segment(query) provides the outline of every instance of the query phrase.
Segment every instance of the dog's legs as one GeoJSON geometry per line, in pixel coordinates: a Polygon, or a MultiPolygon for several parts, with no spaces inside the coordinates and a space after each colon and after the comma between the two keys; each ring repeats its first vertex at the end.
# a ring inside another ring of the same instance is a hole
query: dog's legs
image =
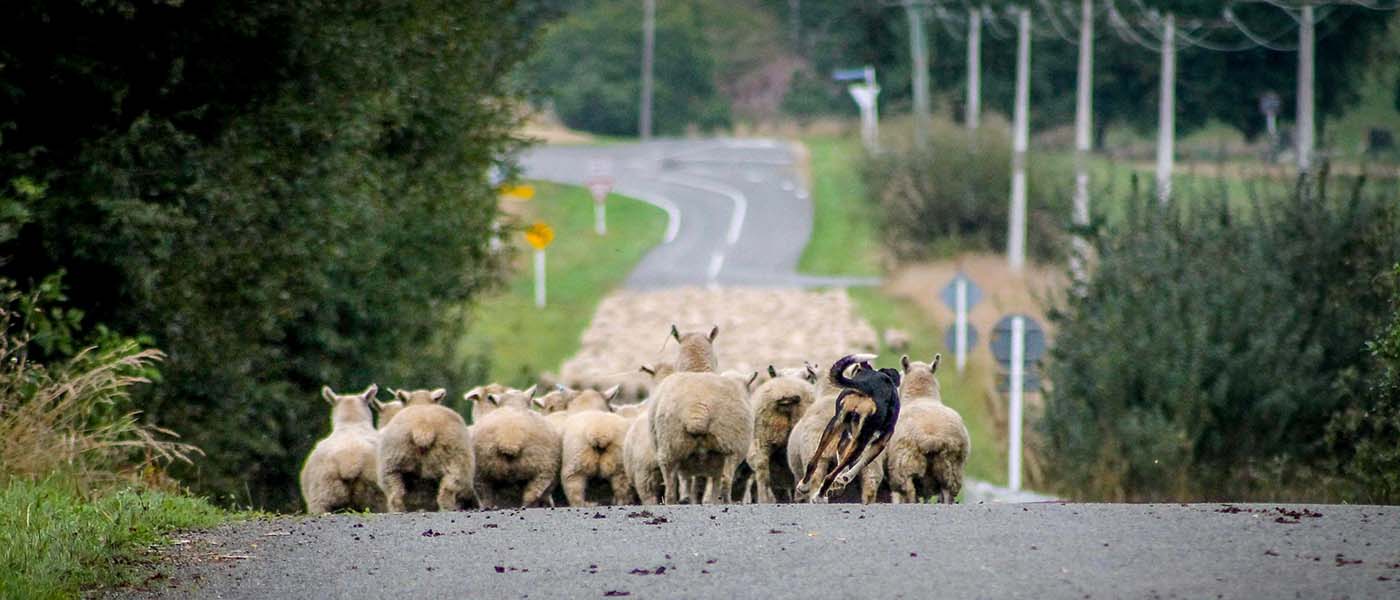
{"type": "Polygon", "coordinates": [[[849,484],[852,479],[872,460],[878,456],[884,449],[888,439],[883,437],[882,432],[876,432],[871,440],[866,446],[859,459],[837,475],[836,481],[843,486],[849,484]]]}
{"type": "Polygon", "coordinates": [[[844,453],[838,454],[835,466],[827,475],[820,486],[819,495],[826,496],[836,476],[850,466],[868,443],[862,430],[866,421],[864,415],[858,417],[855,427],[857,433],[845,449],[844,453]]]}
{"type": "Polygon", "coordinates": [[[839,406],[836,413],[828,423],[824,431],[814,454],[810,459],[803,480],[796,485],[797,493],[805,495],[811,490],[813,479],[819,464],[824,464],[824,453],[835,435],[845,415],[839,406]]]}

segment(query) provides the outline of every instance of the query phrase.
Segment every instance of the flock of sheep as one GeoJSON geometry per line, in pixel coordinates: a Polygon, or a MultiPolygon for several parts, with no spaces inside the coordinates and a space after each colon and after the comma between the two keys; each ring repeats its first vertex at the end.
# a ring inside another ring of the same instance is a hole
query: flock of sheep
{"type": "MultiPolygon", "coordinates": [[[[393,402],[379,402],[375,384],[360,394],[340,395],[325,387],[322,394],[332,406],[332,431],[309,454],[299,478],[309,514],[347,509],[397,512],[556,505],[589,506],[598,502],[658,504],[730,502],[736,498],[764,503],[827,500],[816,496],[801,498],[794,488],[810,461],[817,460],[815,482],[834,466],[835,450],[814,458],[818,439],[834,413],[839,387],[814,365],[755,373],[719,372],[713,345],[718,332],[680,334],[673,325],[671,334],[680,344],[675,363],[641,367],[656,383],[650,396],[637,404],[612,405],[618,389],[576,391],[561,386],[536,397],[536,387],[518,391],[494,383],[468,391],[473,424],[442,403],[446,390],[395,391],[393,402]]],[[[886,452],[861,471],[859,491],[836,490],[842,499],[876,502],[886,482],[891,502],[916,502],[923,497],[950,504],[960,491],[971,441],[959,413],[942,403],[936,374],[939,356],[929,363],[913,361],[902,359],[901,414],[886,452]]]]}

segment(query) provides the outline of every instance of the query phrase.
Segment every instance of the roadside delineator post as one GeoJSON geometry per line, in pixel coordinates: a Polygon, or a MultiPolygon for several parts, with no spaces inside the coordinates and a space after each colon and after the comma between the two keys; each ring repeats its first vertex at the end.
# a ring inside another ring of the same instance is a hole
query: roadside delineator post
{"type": "Polygon", "coordinates": [[[949,349],[953,350],[957,372],[962,373],[965,369],[969,349],[976,345],[977,331],[968,321],[968,312],[981,300],[982,292],[964,273],[958,272],[952,281],[941,290],[940,297],[944,303],[954,310],[955,317],[954,326],[949,332],[945,342],[949,349]]]}
{"type": "Polygon", "coordinates": [[[527,242],[535,249],[534,256],[535,282],[535,303],[538,309],[546,306],[546,263],[545,250],[554,238],[554,232],[550,226],[542,222],[536,222],[526,229],[524,233],[527,242]]]}

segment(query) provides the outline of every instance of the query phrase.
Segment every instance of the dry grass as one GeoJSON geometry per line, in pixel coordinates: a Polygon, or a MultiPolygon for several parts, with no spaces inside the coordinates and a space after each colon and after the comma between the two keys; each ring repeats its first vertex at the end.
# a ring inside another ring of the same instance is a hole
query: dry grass
{"type": "Polygon", "coordinates": [[[105,352],[90,349],[58,366],[45,366],[28,361],[29,337],[17,324],[13,310],[0,310],[0,434],[0,481],[17,478],[35,480],[61,474],[85,493],[104,490],[118,484],[133,482],[170,486],[160,467],[173,461],[189,462],[190,456],[201,453],[197,447],[173,441],[177,436],[169,430],[140,422],[138,412],[122,409],[133,385],[149,382],[145,374],[164,356],[159,351],[128,346],[105,352]]]}

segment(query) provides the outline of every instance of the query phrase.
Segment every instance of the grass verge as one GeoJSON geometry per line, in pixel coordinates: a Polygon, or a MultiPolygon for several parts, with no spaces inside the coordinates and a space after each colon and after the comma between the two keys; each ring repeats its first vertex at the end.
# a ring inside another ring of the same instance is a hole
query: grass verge
{"type": "Polygon", "coordinates": [[[646,251],[662,241],[667,218],[662,210],[634,199],[612,194],[607,201],[608,236],[594,234],[593,202],[586,188],[536,182],[536,196],[517,211],[526,222],[543,221],[554,229],[557,237],[547,250],[547,306],[541,309],[534,306],[534,280],[532,250],[517,236],[524,249],[512,275],[500,292],[481,301],[473,311],[471,332],[461,341],[464,353],[491,356],[489,380],[516,386],[531,385],[542,371],[556,371],[564,360],[579,350],[580,338],[604,293],[621,284],[646,251]]]}
{"type": "Polygon", "coordinates": [[[172,493],[135,489],[103,493],[89,500],[75,492],[73,486],[52,478],[36,482],[14,478],[0,490],[0,598],[66,598],[78,596],[82,591],[140,582],[148,564],[142,550],[161,541],[170,530],[214,526],[237,516],[200,499],[172,493]]]}
{"type": "Polygon", "coordinates": [[[799,261],[799,270],[805,273],[821,275],[872,276],[880,274],[878,236],[874,224],[865,210],[869,205],[858,170],[863,150],[858,139],[846,137],[810,137],[803,140],[810,154],[811,190],[814,212],[812,236],[799,261]]]}

